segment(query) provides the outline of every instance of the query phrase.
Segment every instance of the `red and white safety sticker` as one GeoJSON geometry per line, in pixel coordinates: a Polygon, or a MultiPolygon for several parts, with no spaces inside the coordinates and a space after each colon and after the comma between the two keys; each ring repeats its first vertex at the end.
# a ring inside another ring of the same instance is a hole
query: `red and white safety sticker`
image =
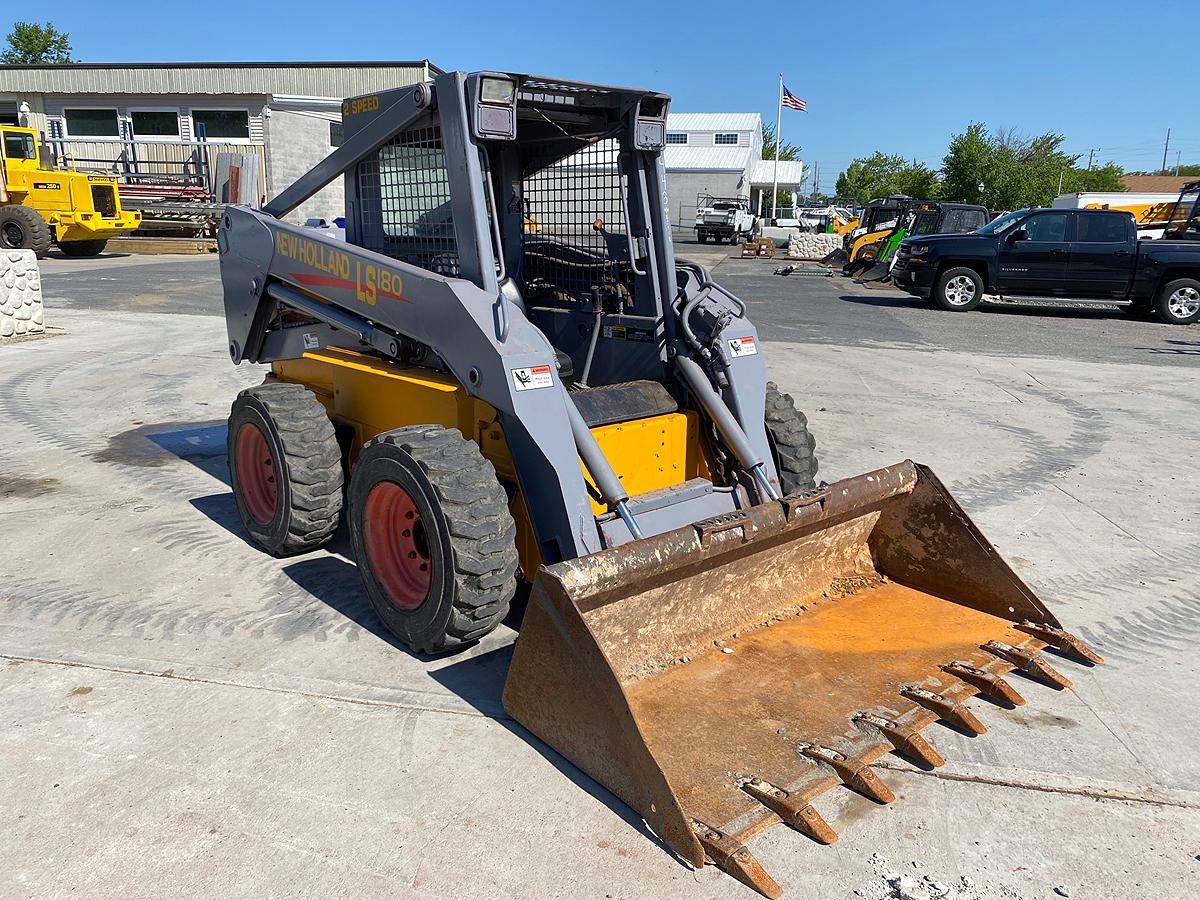
{"type": "Polygon", "coordinates": [[[754,337],[746,336],[748,337],[737,338],[729,340],[729,345],[731,356],[735,358],[755,355],[758,353],[754,337]]]}
{"type": "Polygon", "coordinates": [[[542,365],[538,366],[511,369],[515,390],[520,391],[551,387],[553,383],[552,371],[550,365],[542,365]]]}

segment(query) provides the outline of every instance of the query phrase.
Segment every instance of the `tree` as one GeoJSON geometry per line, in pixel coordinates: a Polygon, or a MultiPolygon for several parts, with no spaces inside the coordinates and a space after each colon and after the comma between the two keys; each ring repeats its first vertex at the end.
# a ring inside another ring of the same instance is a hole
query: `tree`
{"type": "Polygon", "coordinates": [[[1082,169],[1077,166],[1081,156],[1072,156],[1062,151],[1063,135],[1051,132],[1029,138],[1012,129],[1000,129],[990,134],[983,123],[971,123],[965,132],[954,137],[943,161],[942,178],[943,196],[947,199],[983,204],[992,209],[1010,210],[1030,206],[1045,206],[1060,192],[1123,190],[1122,171],[1117,164],[1109,162],[1097,168],[1082,169]]]}
{"type": "Polygon", "coordinates": [[[47,22],[44,26],[37,23],[23,22],[16,22],[7,37],[8,48],[0,56],[0,62],[8,65],[70,63],[72,50],[68,34],[57,30],[51,23],[47,22]]]}
{"type": "MultiPolygon", "coordinates": [[[[775,160],[776,135],[774,126],[763,122],[762,129],[762,159],[775,160]]],[[[784,141],[780,146],[778,159],[782,161],[794,161],[799,159],[800,147],[784,141]]]]}
{"type": "Polygon", "coordinates": [[[1123,171],[1118,164],[1110,162],[1103,166],[1090,169],[1073,168],[1065,173],[1062,184],[1062,193],[1088,192],[1115,192],[1124,191],[1123,171]]]}
{"type": "Polygon", "coordinates": [[[984,195],[979,186],[991,181],[994,174],[991,168],[994,161],[995,150],[984,125],[973,122],[965,132],[954,137],[943,160],[942,179],[943,196],[949,200],[978,203],[982,202],[984,195]]]}
{"type": "Polygon", "coordinates": [[[839,174],[834,190],[840,197],[853,198],[860,206],[872,198],[896,192],[892,188],[898,175],[905,168],[905,161],[902,157],[885,154],[878,150],[869,157],[853,160],[846,170],[839,174]]]}
{"type": "Polygon", "coordinates": [[[939,195],[940,189],[938,174],[931,169],[914,161],[910,163],[900,156],[876,151],[872,156],[853,160],[846,170],[839,174],[835,187],[836,196],[851,199],[861,205],[873,198],[899,193],[923,199],[934,199],[939,195]]]}

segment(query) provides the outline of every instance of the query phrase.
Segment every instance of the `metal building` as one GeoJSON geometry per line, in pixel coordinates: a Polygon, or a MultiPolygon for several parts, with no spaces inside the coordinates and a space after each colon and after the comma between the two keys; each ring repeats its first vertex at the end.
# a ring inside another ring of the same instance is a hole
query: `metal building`
{"type": "MultiPolygon", "coordinates": [[[[220,156],[246,162],[254,183],[237,185],[235,199],[256,203],[280,191],[328,154],[341,140],[341,98],[416,83],[442,71],[426,60],[366,62],[132,63],[0,66],[0,122],[29,125],[45,135],[51,151],[72,160],[81,169],[115,169],[123,178],[122,194],[173,195],[188,201],[206,193],[218,203],[228,199],[229,184],[219,182],[220,156]]],[[[344,200],[340,189],[331,188],[308,201],[291,218],[342,216],[344,200]]]]}
{"type": "MultiPolygon", "coordinates": [[[[762,119],[758,113],[671,113],[668,117],[664,161],[667,171],[667,188],[675,224],[684,227],[692,225],[698,197],[749,197],[754,210],[765,204],[764,214],[770,214],[770,195],[775,176],[775,161],[762,159],[762,119]]],[[[779,189],[795,194],[801,190],[805,165],[800,161],[780,161],[778,165],[779,189]]]]}

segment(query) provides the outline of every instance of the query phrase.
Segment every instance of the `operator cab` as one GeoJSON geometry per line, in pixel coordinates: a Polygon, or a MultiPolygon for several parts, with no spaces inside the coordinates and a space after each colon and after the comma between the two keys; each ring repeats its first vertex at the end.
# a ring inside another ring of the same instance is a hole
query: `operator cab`
{"type": "MultiPolygon", "coordinates": [[[[348,224],[350,242],[448,277],[468,277],[487,289],[490,276],[505,301],[522,310],[558,350],[563,381],[600,385],[639,379],[662,380],[664,352],[661,324],[665,289],[662,267],[673,266],[669,233],[654,242],[646,238],[662,215],[661,199],[648,189],[662,175],[646,171],[642,151],[663,148],[668,98],[662,94],[496,73],[467,76],[470,125],[479,150],[478,161],[488,233],[476,233],[472,204],[451,194],[451,177],[437,111],[433,108],[356,167],[357,194],[348,224]],[[473,252],[463,239],[478,246],[483,272],[474,272],[462,261],[473,252]]],[[[384,95],[347,100],[344,110],[363,106],[385,110],[389,97],[384,95]]],[[[347,115],[347,136],[367,124],[347,115]]],[[[697,281],[706,277],[685,268],[678,278],[697,281]]]]}

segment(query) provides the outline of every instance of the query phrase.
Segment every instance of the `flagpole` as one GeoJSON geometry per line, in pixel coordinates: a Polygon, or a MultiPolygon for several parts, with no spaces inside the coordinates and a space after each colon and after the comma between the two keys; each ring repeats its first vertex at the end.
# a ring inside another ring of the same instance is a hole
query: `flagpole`
{"type": "Polygon", "coordinates": [[[779,81],[777,116],[777,127],[775,135],[776,144],[775,151],[774,180],[772,198],[772,225],[776,223],[778,179],[778,165],[781,140],[781,124],[783,81],[783,76],[780,72],[779,81]]]}

